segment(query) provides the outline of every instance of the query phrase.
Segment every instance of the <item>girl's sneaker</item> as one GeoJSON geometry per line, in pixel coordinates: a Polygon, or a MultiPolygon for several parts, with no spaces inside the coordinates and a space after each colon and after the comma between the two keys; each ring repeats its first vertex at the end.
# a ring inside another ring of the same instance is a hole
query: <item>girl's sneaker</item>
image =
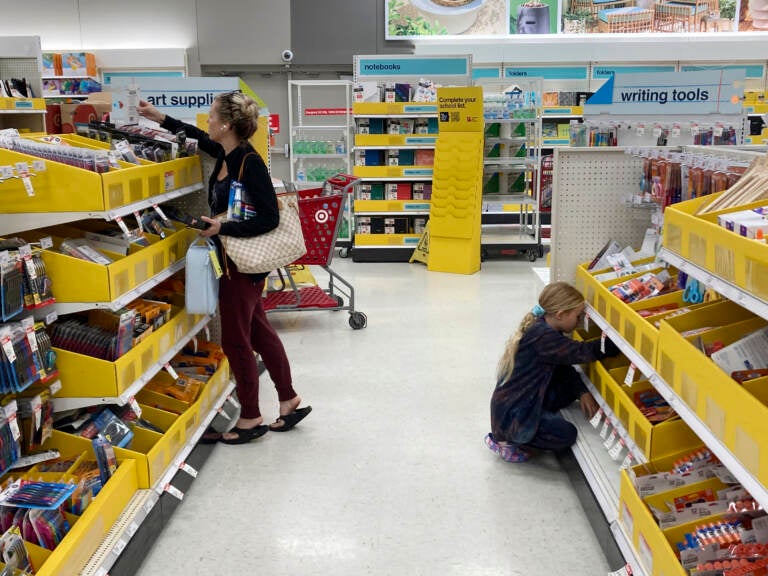
{"type": "Polygon", "coordinates": [[[502,445],[495,441],[491,433],[488,433],[485,437],[485,443],[488,448],[500,456],[504,461],[508,462],[519,463],[528,461],[530,458],[530,454],[521,448],[506,444],[502,445]]]}

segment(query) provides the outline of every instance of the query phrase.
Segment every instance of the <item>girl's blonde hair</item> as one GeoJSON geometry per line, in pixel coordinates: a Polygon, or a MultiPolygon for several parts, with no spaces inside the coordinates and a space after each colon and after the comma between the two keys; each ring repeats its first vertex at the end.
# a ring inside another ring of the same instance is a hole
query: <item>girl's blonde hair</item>
{"type": "Polygon", "coordinates": [[[234,91],[220,94],[214,99],[219,103],[218,114],[221,121],[229,125],[236,135],[241,141],[250,139],[257,129],[257,123],[259,115],[259,106],[252,98],[238,91],[234,91]]]}
{"type": "MultiPolygon", "coordinates": [[[[571,285],[565,282],[555,282],[547,285],[539,295],[538,304],[543,310],[545,315],[553,314],[570,311],[582,305],[584,301],[583,295],[571,285]]],[[[536,321],[538,317],[532,312],[527,312],[516,332],[507,341],[504,352],[498,366],[497,376],[498,382],[506,382],[511,376],[514,368],[515,358],[520,342],[524,334],[536,321]]]]}

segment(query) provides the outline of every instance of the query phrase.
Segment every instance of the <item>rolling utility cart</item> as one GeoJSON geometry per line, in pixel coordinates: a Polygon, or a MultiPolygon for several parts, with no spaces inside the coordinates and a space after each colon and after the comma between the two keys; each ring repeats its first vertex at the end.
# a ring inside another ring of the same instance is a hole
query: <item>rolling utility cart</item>
{"type": "MultiPolygon", "coordinates": [[[[301,190],[297,190],[300,219],[307,249],[307,253],[291,265],[313,265],[322,267],[329,276],[328,288],[324,289],[318,286],[302,287],[297,286],[289,270],[278,270],[281,279],[287,275],[290,291],[283,280],[283,290],[268,293],[264,301],[264,307],[267,312],[324,310],[349,311],[349,325],[356,330],[367,327],[367,318],[365,314],[355,310],[355,291],[352,285],[330,267],[332,259],[345,202],[356,182],[356,177],[340,174],[327,180],[321,187],[301,190]]],[[[294,192],[295,186],[286,183],[286,189],[294,192]]]]}

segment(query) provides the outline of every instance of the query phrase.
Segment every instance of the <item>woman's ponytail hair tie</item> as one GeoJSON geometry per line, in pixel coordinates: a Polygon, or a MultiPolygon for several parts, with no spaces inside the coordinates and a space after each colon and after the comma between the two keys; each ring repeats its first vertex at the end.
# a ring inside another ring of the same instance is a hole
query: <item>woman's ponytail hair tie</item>
{"type": "Polygon", "coordinates": [[[537,304],[532,308],[532,313],[536,318],[540,318],[546,314],[546,312],[543,307],[542,307],[538,304],[537,304]]]}

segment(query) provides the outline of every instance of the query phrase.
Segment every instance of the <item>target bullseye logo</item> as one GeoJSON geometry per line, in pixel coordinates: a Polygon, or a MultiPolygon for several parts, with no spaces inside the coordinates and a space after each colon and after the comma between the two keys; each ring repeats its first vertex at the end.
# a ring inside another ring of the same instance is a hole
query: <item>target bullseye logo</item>
{"type": "Polygon", "coordinates": [[[323,224],[329,221],[330,215],[330,211],[323,209],[316,211],[315,215],[315,219],[317,223],[323,224]]]}

